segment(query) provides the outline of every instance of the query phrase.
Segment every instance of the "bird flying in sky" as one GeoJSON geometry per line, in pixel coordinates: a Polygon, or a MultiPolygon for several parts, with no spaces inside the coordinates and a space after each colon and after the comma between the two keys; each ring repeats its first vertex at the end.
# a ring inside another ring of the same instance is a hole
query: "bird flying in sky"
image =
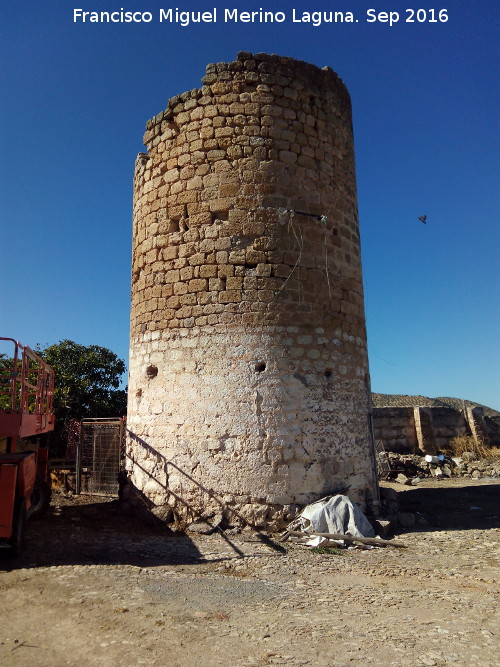
{"type": "Polygon", "coordinates": [[[421,217],[420,215],[418,219],[423,223],[426,224],[427,216],[428,215],[422,215],[421,217]]]}

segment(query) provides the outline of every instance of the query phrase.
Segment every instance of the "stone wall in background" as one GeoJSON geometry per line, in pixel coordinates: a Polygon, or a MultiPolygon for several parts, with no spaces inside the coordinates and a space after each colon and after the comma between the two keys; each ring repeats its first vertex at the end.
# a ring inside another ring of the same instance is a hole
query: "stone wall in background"
{"type": "Polygon", "coordinates": [[[439,450],[444,450],[448,449],[450,441],[457,437],[464,436],[470,436],[487,447],[500,445],[500,427],[496,421],[484,416],[482,407],[473,408],[469,407],[462,411],[444,407],[373,407],[373,423],[375,440],[383,443],[385,450],[398,453],[414,453],[419,451],[429,454],[434,454],[439,450]]]}

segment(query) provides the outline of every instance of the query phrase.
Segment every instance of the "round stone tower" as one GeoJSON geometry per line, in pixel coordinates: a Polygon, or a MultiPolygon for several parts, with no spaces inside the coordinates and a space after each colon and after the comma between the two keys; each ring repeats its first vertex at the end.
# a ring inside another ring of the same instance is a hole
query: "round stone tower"
{"type": "Polygon", "coordinates": [[[223,512],[229,522],[277,528],[290,519],[301,506],[329,494],[343,492],[364,508],[378,498],[370,422],[370,387],[367,359],[350,97],[341,79],[331,70],[275,55],[239,53],[235,62],[208,65],[202,87],[169,99],[167,109],[148,122],[144,140],[148,152],[138,156],[135,166],[131,330],[127,457],[130,481],[149,506],[166,505],[186,519],[223,512]]]}

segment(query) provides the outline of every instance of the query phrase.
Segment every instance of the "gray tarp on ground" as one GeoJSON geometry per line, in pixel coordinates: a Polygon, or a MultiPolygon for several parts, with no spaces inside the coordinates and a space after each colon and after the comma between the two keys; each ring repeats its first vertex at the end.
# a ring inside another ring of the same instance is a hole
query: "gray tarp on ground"
{"type": "MultiPolygon", "coordinates": [[[[320,500],[305,507],[299,516],[286,529],[307,532],[312,531],[316,532],[333,533],[362,537],[375,537],[375,531],[359,507],[350,501],[348,497],[343,495],[335,495],[320,500]]],[[[313,537],[305,543],[315,547],[323,542],[327,538],[313,537]]]]}

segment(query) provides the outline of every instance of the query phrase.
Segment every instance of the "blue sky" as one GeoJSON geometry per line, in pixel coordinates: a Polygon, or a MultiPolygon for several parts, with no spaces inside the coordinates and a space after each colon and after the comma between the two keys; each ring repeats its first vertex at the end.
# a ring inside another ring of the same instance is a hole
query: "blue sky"
{"type": "Polygon", "coordinates": [[[176,8],[176,3],[151,1],[16,0],[0,8],[2,107],[0,113],[0,191],[2,280],[0,286],[0,332],[30,345],[47,345],[68,338],[85,345],[101,344],[127,359],[128,347],[132,182],[134,159],[143,149],[142,138],[146,121],[164,109],[171,96],[199,86],[207,63],[234,60],[238,50],[277,53],[333,68],[345,82],[352,96],[370,366],[373,392],[462,397],[500,409],[498,223],[498,75],[495,27],[499,20],[497,2],[461,0],[435,5],[434,17],[446,5],[448,21],[407,23],[407,6],[418,9],[423,3],[319,2],[190,2],[179,8],[190,11],[218,9],[218,22],[187,26],[159,22],[159,9],[176,8]],[[73,23],[73,10],[116,11],[123,7],[125,11],[151,11],[151,23],[117,24],[73,23]],[[285,23],[224,23],[224,8],[285,12],[285,23]],[[358,22],[314,25],[292,22],[292,7],[300,17],[303,11],[351,11],[358,22]],[[375,5],[377,11],[398,11],[398,23],[367,22],[367,10],[375,5]],[[426,213],[426,226],[417,218],[426,213]]]}

